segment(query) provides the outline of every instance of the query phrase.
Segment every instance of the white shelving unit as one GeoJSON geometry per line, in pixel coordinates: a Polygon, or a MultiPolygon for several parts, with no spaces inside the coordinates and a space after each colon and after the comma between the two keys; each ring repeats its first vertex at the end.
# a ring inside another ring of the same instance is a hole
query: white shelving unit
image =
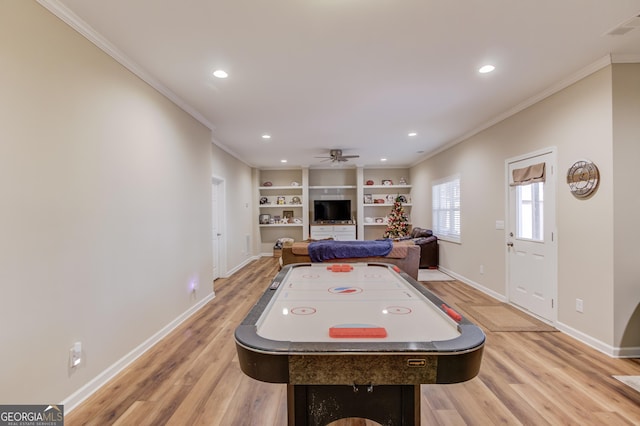
{"type": "Polygon", "coordinates": [[[297,241],[309,239],[310,227],[313,223],[313,200],[346,199],[351,200],[353,224],[346,225],[356,229],[356,237],[360,240],[381,238],[387,223],[375,223],[376,218],[383,218],[391,212],[393,201],[398,194],[407,197],[407,202],[403,204],[406,214],[410,217],[412,184],[396,184],[409,176],[409,169],[380,168],[380,169],[356,167],[357,168],[318,169],[258,170],[258,196],[267,198],[266,203],[260,203],[258,209],[258,222],[261,215],[270,215],[270,218],[283,217],[285,211],[291,211],[299,223],[259,223],[262,252],[270,252],[276,240],[283,237],[289,237],[297,241]],[[383,198],[384,202],[368,204],[364,202],[365,194],[383,198]],[[292,203],[291,199],[296,196],[300,198],[300,204],[292,203]],[[388,180],[395,184],[383,185],[382,180],[388,180]],[[372,180],[375,184],[367,185],[367,180],[372,180]],[[284,197],[280,205],[277,197],[284,197]],[[271,186],[263,184],[271,181],[271,186]],[[367,222],[367,218],[371,218],[373,222],[367,222]]]}
{"type": "Polygon", "coordinates": [[[411,193],[412,185],[408,183],[398,184],[401,180],[407,181],[408,169],[368,169],[363,169],[359,177],[360,191],[358,209],[358,225],[359,239],[376,239],[382,237],[387,225],[385,218],[390,214],[397,196],[401,195],[405,197],[407,201],[403,203],[404,209],[410,220],[411,208],[411,193]],[[389,184],[382,184],[383,181],[389,181],[389,184]],[[372,201],[365,203],[365,198],[372,201]],[[368,180],[375,183],[367,184],[368,180]]]}
{"type": "Polygon", "coordinates": [[[292,238],[298,241],[308,239],[308,203],[307,170],[301,169],[293,170],[259,170],[258,205],[258,215],[256,219],[259,224],[261,243],[261,252],[266,253],[271,251],[276,240],[280,238],[292,238]],[[286,224],[281,220],[285,217],[285,213],[291,215],[286,224]],[[271,182],[271,185],[263,185],[267,182],[271,182]],[[298,202],[293,202],[294,198],[298,202]]]}

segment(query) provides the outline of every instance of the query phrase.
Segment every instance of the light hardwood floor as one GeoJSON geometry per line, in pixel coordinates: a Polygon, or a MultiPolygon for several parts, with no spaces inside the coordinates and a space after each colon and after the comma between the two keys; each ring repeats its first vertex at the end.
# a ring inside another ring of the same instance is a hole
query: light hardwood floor
{"type": "MultiPolygon", "coordinates": [[[[261,258],[230,277],[215,281],[216,298],[193,316],[114,379],[65,417],[67,426],[84,425],[286,425],[286,385],[261,383],[245,376],[238,366],[233,335],[235,329],[277,272],[277,261],[272,258],[261,258]]],[[[422,425],[640,425],[640,393],[614,379],[611,375],[640,375],[640,359],[612,359],[559,332],[492,332],[485,330],[487,338],[482,367],[478,377],[462,384],[422,386],[422,425]]],[[[426,283],[428,288],[464,314],[464,303],[497,303],[493,299],[458,281],[426,283]]],[[[356,419],[334,422],[341,425],[371,425],[376,423],[356,419]]]]}

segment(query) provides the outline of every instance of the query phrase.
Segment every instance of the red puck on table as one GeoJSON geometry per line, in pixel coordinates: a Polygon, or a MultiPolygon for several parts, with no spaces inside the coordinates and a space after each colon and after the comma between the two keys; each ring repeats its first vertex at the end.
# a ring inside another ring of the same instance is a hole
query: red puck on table
{"type": "Polygon", "coordinates": [[[346,264],[333,264],[329,266],[327,266],[327,270],[329,270],[333,272],[349,272],[353,270],[353,266],[346,264]]]}
{"type": "Polygon", "coordinates": [[[373,325],[363,324],[343,324],[330,327],[329,332],[330,337],[337,338],[382,338],[387,337],[387,332],[385,328],[373,325]]]}

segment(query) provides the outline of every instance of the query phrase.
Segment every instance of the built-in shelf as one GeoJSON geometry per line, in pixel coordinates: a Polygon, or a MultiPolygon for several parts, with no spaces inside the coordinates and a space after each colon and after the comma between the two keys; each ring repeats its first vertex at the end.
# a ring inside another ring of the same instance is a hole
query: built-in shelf
{"type": "MultiPolygon", "coordinates": [[[[395,205],[392,203],[366,203],[362,205],[365,207],[392,207],[395,205]]],[[[410,207],[413,205],[410,203],[402,203],[402,206],[405,207],[410,207]]]]}
{"type": "Polygon", "coordinates": [[[260,186],[259,189],[262,190],[290,190],[295,189],[300,190],[303,188],[300,186],[260,186]]]}
{"type": "Polygon", "coordinates": [[[357,185],[336,185],[334,186],[309,186],[309,189],[357,189],[357,185]]]}
{"type": "Polygon", "coordinates": [[[262,204],[261,203],[260,208],[302,208],[302,204],[262,204]]]}
{"type": "Polygon", "coordinates": [[[302,224],[295,224],[297,223],[289,224],[278,223],[274,224],[261,224],[258,226],[267,228],[280,227],[301,227],[304,225],[302,224]]]}
{"type": "Polygon", "coordinates": [[[363,187],[365,190],[369,188],[376,189],[386,189],[390,190],[395,189],[409,189],[413,186],[409,185],[364,185],[363,187]]]}
{"type": "MultiPolygon", "coordinates": [[[[292,238],[297,241],[308,239],[312,228],[316,228],[311,221],[314,215],[314,200],[335,199],[350,200],[354,222],[351,226],[349,236],[335,234],[330,236],[348,239],[356,238],[363,240],[381,238],[387,223],[365,223],[363,219],[371,217],[378,218],[386,215],[393,208],[396,195],[404,195],[409,203],[401,203],[410,216],[412,184],[403,184],[383,185],[382,182],[404,182],[407,177],[411,178],[408,168],[365,168],[359,167],[345,169],[311,169],[307,168],[275,170],[263,169],[256,178],[260,200],[270,202],[269,204],[260,204],[256,210],[258,215],[280,215],[282,211],[293,210],[293,217],[303,223],[267,223],[259,224],[261,247],[261,252],[265,253],[271,250],[275,241],[280,238],[292,238]],[[382,199],[384,203],[363,203],[370,197],[382,199]],[[302,204],[291,204],[300,198],[302,204]],[[375,185],[365,185],[367,181],[375,182],[375,185]],[[266,182],[274,183],[272,186],[264,186],[266,182]],[[277,205],[277,200],[286,203],[277,205]]],[[[320,230],[314,229],[315,234],[320,230]]]]}

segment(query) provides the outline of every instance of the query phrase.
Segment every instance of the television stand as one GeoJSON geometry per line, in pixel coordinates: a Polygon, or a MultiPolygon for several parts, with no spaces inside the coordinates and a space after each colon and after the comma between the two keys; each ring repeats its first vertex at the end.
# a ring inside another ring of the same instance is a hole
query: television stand
{"type": "Polygon", "coordinates": [[[356,227],[353,223],[353,221],[336,221],[330,222],[325,221],[321,222],[317,222],[310,225],[310,238],[315,240],[330,239],[347,241],[345,240],[356,240],[356,227]]]}
{"type": "Polygon", "coordinates": [[[346,224],[344,225],[354,224],[352,220],[320,220],[322,221],[317,221],[311,226],[316,225],[337,224],[346,224]]]}

